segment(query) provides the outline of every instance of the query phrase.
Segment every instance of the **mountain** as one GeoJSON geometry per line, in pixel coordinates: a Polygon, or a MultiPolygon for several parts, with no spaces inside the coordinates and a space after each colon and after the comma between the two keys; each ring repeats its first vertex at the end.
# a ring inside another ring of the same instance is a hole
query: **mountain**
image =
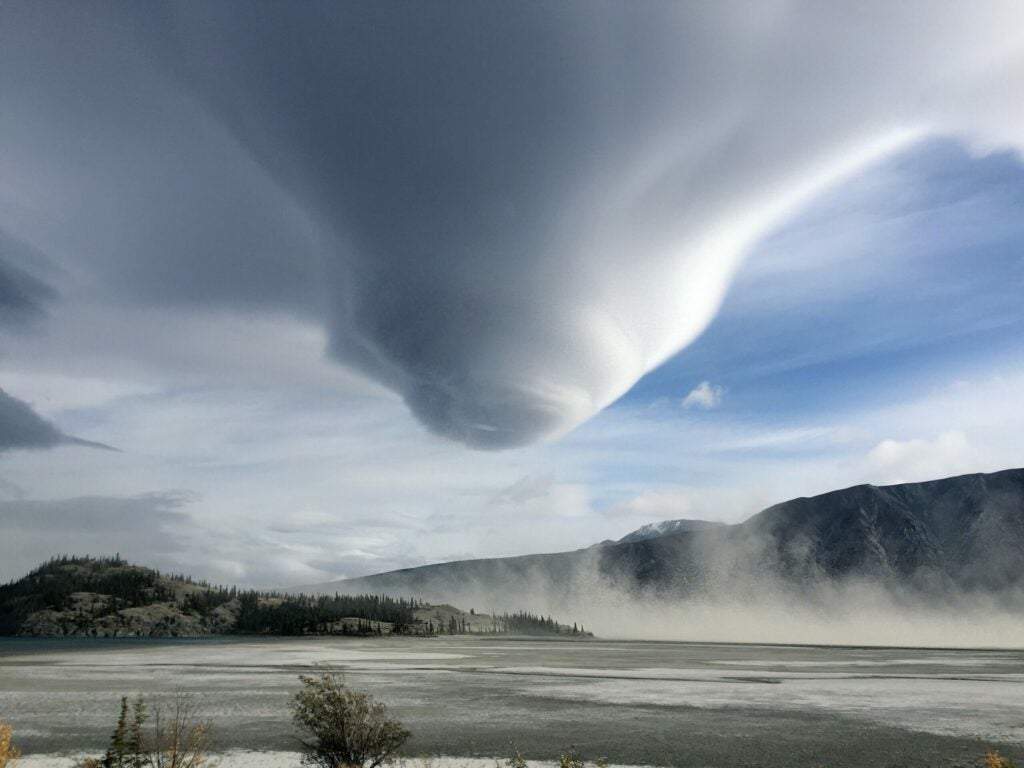
{"type": "Polygon", "coordinates": [[[723,523],[710,521],[683,519],[675,519],[646,524],[624,536],[616,542],[620,544],[641,541],[671,534],[702,530],[724,525],[723,523]]]}
{"type": "Polygon", "coordinates": [[[582,629],[523,611],[493,615],[384,595],[334,595],[326,596],[286,595],[212,586],[186,576],[168,575],[115,558],[64,557],[49,561],[15,582],[0,586],[0,635],[47,637],[190,637],[225,634],[300,635],[313,634],[348,635],[383,635],[494,634],[588,636],[582,629]]]}
{"type": "Polygon", "coordinates": [[[469,599],[500,604],[514,595],[546,595],[548,604],[586,600],[596,589],[609,588],[625,594],[648,593],[675,596],[776,582],[794,589],[857,578],[882,586],[931,594],[961,592],[1024,596],[1024,470],[1016,469],[989,474],[974,474],[926,482],[887,486],[863,485],[777,504],[736,525],[646,526],[616,542],[570,552],[452,562],[399,570],[361,578],[300,588],[312,592],[343,590],[414,594],[430,599],[469,599]]]}
{"type": "Polygon", "coordinates": [[[571,627],[537,615],[504,613],[508,607],[586,606],[605,590],[618,601],[648,594],[672,598],[721,592],[754,596],[767,587],[798,591],[853,581],[911,594],[985,597],[1024,608],[1024,469],[883,487],[864,485],[777,504],[734,526],[685,521],[645,526],[617,541],[570,552],[442,563],[276,593],[219,588],[181,576],[171,576],[115,558],[59,558],[40,566],[22,579],[0,587],[0,634],[104,636],[189,636],[215,634],[426,634],[499,631],[573,634],[571,627]],[[475,607],[468,612],[450,607],[452,602],[475,607]]]}
{"type": "Polygon", "coordinates": [[[773,553],[783,573],[794,575],[813,570],[831,576],[865,573],[873,576],[925,580],[964,589],[998,591],[1024,582],[1024,470],[1016,469],[989,474],[975,474],[927,482],[880,487],[863,485],[810,498],[801,498],[770,507],[743,525],[756,538],[775,543],[773,553]]]}

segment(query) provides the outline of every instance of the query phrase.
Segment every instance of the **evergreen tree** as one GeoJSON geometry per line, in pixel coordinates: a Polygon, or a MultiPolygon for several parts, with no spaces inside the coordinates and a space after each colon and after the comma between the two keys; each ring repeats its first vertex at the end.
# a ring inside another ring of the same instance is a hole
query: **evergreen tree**
{"type": "Polygon", "coordinates": [[[128,759],[127,765],[131,768],[143,768],[147,765],[146,754],[146,748],[143,735],[143,726],[147,718],[145,702],[141,694],[132,703],[132,718],[127,731],[126,744],[128,759]]]}
{"type": "Polygon", "coordinates": [[[140,696],[129,706],[128,697],[122,697],[118,719],[107,750],[100,762],[101,768],[145,768],[146,762],[142,731],[142,727],[146,718],[144,699],[140,696]]]}

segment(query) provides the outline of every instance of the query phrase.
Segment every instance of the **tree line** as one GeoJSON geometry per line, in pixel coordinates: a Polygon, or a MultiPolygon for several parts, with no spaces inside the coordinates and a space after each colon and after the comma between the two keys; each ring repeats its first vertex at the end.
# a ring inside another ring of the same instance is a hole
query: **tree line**
{"type": "Polygon", "coordinates": [[[81,625],[124,609],[170,602],[186,613],[205,619],[217,618],[215,631],[228,634],[303,635],[314,634],[372,635],[377,634],[453,635],[460,634],[585,634],[582,627],[561,625],[551,617],[523,611],[485,617],[474,614],[444,617],[440,615],[420,617],[432,607],[421,600],[369,594],[357,595],[310,596],[216,586],[181,575],[168,577],[155,570],[130,564],[120,557],[76,557],[64,555],[49,560],[19,580],[0,586],[0,635],[16,634],[30,615],[46,609],[62,612],[75,610],[81,625]],[[93,593],[104,597],[84,605],[73,597],[77,593],[93,593]],[[228,611],[221,617],[214,612],[226,605],[228,611]]]}
{"type": "Polygon", "coordinates": [[[297,596],[245,591],[238,593],[239,609],[234,631],[243,634],[263,634],[294,635],[333,632],[343,634],[366,634],[381,633],[380,622],[390,624],[392,632],[401,634],[416,622],[414,601],[382,595],[297,596]],[[335,628],[330,627],[343,619],[357,619],[355,624],[345,623],[335,628]]]}

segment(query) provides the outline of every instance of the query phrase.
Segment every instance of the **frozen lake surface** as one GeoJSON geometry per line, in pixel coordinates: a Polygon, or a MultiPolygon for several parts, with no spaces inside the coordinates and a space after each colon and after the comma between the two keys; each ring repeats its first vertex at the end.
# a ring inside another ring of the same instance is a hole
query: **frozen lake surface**
{"type": "Polygon", "coordinates": [[[406,751],[416,758],[437,755],[460,758],[459,765],[494,765],[465,759],[508,755],[513,741],[528,757],[547,761],[572,743],[585,755],[631,765],[768,766],[948,766],[973,764],[991,746],[1020,761],[1024,758],[1024,651],[923,650],[623,642],[569,642],[456,637],[436,639],[398,638],[372,639],[332,638],[155,641],[139,640],[0,640],[0,719],[11,723],[30,767],[59,764],[56,756],[103,750],[123,694],[143,693],[155,700],[181,689],[193,694],[206,716],[214,720],[217,749],[234,754],[225,765],[298,765],[286,704],[297,686],[297,676],[318,663],[342,669],[349,683],[382,699],[415,734],[406,751]]]}

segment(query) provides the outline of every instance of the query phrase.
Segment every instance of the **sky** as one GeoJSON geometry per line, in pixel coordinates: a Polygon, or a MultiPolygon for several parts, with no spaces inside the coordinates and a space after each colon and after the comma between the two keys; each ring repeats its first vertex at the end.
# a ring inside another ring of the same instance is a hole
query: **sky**
{"type": "Polygon", "coordinates": [[[558,3],[72,3],[11,0],[0,7],[0,580],[12,579],[56,553],[109,554],[219,582],[271,587],[323,581],[437,561],[582,548],[653,521],[686,517],[737,522],[775,502],[865,482],[884,484],[1024,466],[1024,98],[1024,11],[1018,3],[558,3]]]}

